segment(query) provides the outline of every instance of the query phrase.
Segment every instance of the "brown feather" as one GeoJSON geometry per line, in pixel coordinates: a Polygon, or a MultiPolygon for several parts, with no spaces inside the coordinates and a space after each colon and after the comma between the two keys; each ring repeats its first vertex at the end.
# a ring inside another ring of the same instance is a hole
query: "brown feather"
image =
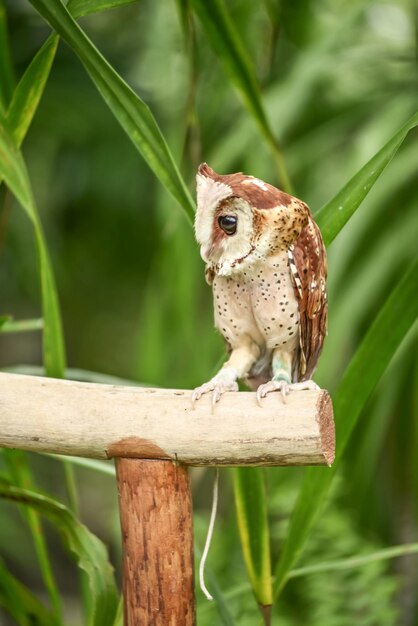
{"type": "Polygon", "coordinates": [[[288,206],[295,198],[271,185],[262,181],[258,181],[255,177],[246,175],[240,172],[238,173],[222,175],[217,173],[204,162],[198,167],[198,174],[202,175],[213,180],[229,186],[231,190],[231,197],[235,196],[242,198],[258,209],[267,209],[274,208],[278,206],[288,206]],[[262,184],[262,188],[253,182],[257,181],[262,184]]]}
{"type": "Polygon", "coordinates": [[[296,276],[292,271],[292,278],[295,294],[298,301],[300,320],[300,349],[295,367],[295,377],[299,380],[306,380],[311,378],[317,364],[323,345],[327,330],[328,303],[326,286],[327,270],[326,252],[320,231],[309,210],[309,217],[308,222],[290,249],[290,261],[294,263],[296,270],[296,276]]]}

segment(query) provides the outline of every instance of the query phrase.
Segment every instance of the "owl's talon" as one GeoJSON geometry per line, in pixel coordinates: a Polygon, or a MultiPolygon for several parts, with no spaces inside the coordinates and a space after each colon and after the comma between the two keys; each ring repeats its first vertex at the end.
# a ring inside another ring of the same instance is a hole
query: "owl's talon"
{"type": "Polygon", "coordinates": [[[201,395],[198,390],[199,389],[195,389],[192,394],[191,400],[192,408],[194,411],[196,402],[201,396],[201,395]]]}
{"type": "Polygon", "coordinates": [[[212,407],[212,414],[217,403],[223,394],[228,391],[238,391],[238,385],[236,381],[236,372],[231,368],[224,368],[212,379],[194,390],[192,394],[192,406],[194,409],[196,401],[200,399],[203,394],[213,392],[211,401],[212,407]]]}
{"type": "Polygon", "coordinates": [[[212,395],[212,400],[211,404],[212,408],[212,413],[214,413],[215,406],[218,401],[219,401],[220,397],[219,391],[215,388],[212,395]]]}
{"type": "Polygon", "coordinates": [[[288,383],[284,380],[273,380],[259,386],[256,395],[259,406],[262,406],[261,401],[267,394],[276,391],[281,391],[282,400],[285,404],[287,401],[287,396],[291,391],[312,390],[317,390],[321,388],[312,380],[309,380],[297,383],[288,383]]]}
{"type": "Polygon", "coordinates": [[[299,391],[304,390],[318,390],[321,388],[312,380],[307,380],[302,382],[294,383],[290,386],[291,390],[299,391]]]}
{"type": "Polygon", "coordinates": [[[261,398],[266,398],[267,394],[276,391],[280,391],[281,393],[283,402],[286,402],[286,396],[290,389],[290,385],[286,381],[282,380],[272,380],[259,386],[257,390],[257,400],[259,405],[261,406],[261,398]]]}
{"type": "Polygon", "coordinates": [[[280,389],[282,397],[282,401],[285,403],[287,403],[287,394],[289,391],[289,387],[286,383],[285,385],[282,385],[281,389],[280,389]]]}

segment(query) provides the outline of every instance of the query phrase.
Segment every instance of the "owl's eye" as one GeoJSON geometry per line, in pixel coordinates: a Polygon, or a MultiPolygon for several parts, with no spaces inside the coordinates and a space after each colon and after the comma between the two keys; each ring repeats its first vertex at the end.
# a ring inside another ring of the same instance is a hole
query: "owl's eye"
{"type": "Polygon", "coordinates": [[[232,215],[225,215],[218,218],[218,223],[221,229],[229,236],[235,234],[237,227],[237,217],[232,215]]]}

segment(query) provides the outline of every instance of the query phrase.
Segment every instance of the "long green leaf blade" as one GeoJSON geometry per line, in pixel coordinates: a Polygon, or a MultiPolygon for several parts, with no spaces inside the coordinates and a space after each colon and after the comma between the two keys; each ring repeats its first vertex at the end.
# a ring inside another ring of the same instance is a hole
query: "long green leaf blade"
{"type": "MultiPolygon", "coordinates": [[[[371,553],[361,554],[357,556],[329,561],[310,564],[290,571],[287,578],[292,579],[319,573],[346,570],[361,568],[369,564],[377,561],[394,559],[403,556],[416,555],[418,552],[418,543],[408,543],[388,547],[371,553]]],[[[242,583],[229,589],[224,594],[225,601],[238,597],[247,593],[250,589],[249,583],[242,583]]],[[[201,609],[200,613],[207,613],[210,608],[206,606],[201,609]]]]}
{"type": "Polygon", "coordinates": [[[39,257],[41,281],[42,301],[44,325],[43,338],[43,357],[46,375],[57,378],[63,378],[65,374],[65,351],[61,317],[55,280],[49,255],[40,223],[38,219],[35,231],[39,257]]]}
{"type": "Polygon", "coordinates": [[[191,222],[194,215],[194,204],[158,125],[152,113],[148,107],[126,83],[106,60],[60,2],[56,0],[30,0],[31,3],[50,24],[67,42],[79,57],[109,107],[131,140],[159,179],[182,207],[191,222]]]}
{"type": "Polygon", "coordinates": [[[22,156],[15,145],[11,134],[6,126],[6,120],[0,116],[0,179],[4,179],[7,185],[27,212],[32,222],[34,217],[32,196],[28,179],[22,156]]]}
{"type": "MultiPolygon", "coordinates": [[[[389,560],[404,556],[413,556],[418,554],[418,543],[408,543],[388,547],[371,553],[361,554],[357,556],[329,561],[316,563],[291,570],[288,575],[287,579],[292,579],[319,573],[346,570],[361,568],[371,563],[383,560],[389,560]]],[[[247,594],[250,588],[249,583],[241,584],[228,589],[223,596],[225,601],[247,594]]],[[[201,614],[207,612],[208,608],[201,609],[201,614]]]]}
{"type": "MultiPolygon", "coordinates": [[[[60,624],[62,616],[61,598],[56,584],[51,561],[48,552],[47,544],[40,517],[36,511],[32,509],[23,508],[22,513],[25,520],[31,533],[37,559],[45,587],[48,593],[53,611],[53,618],[51,618],[51,626],[60,624]]],[[[4,449],[2,455],[12,481],[15,487],[26,489],[34,489],[34,483],[32,475],[27,459],[27,454],[20,450],[4,449]]]]}
{"type": "MultiPolygon", "coordinates": [[[[107,384],[131,386],[139,386],[148,387],[152,386],[151,384],[138,382],[133,380],[92,371],[75,368],[66,368],[65,375],[66,379],[84,382],[97,382],[107,384]]],[[[4,368],[0,371],[6,371],[12,373],[16,373],[35,376],[44,376],[44,371],[41,366],[33,365],[17,365],[4,368]]],[[[4,323],[10,319],[7,315],[4,323]]]]}
{"type": "Polygon", "coordinates": [[[51,35],[40,49],[31,62],[22,77],[13,93],[13,97],[7,112],[7,120],[17,146],[20,146],[28,130],[43,94],[55,55],[58,43],[58,37],[55,35],[51,35]]]}
{"type": "Polygon", "coordinates": [[[31,332],[41,330],[44,328],[44,323],[42,318],[38,319],[20,320],[14,320],[5,316],[4,322],[0,317],[0,333],[10,333],[31,332]]]}
{"type": "Polygon", "coordinates": [[[0,481],[0,497],[5,498],[30,507],[50,520],[60,534],[67,549],[75,556],[79,568],[85,572],[88,578],[94,606],[93,618],[88,626],[111,626],[114,622],[118,601],[118,595],[113,574],[113,569],[108,560],[106,549],[102,542],[83,525],[66,506],[53,499],[33,491],[12,486],[0,481]]]}
{"type": "MultiPolygon", "coordinates": [[[[59,40],[57,35],[53,34],[46,41],[32,60],[13,92],[7,114],[9,125],[18,146],[20,146],[28,130],[43,94],[55,56],[59,40]]],[[[139,0],[70,0],[67,7],[73,17],[80,17],[94,12],[98,12],[126,4],[135,3],[139,0]]]]}
{"type": "Polygon", "coordinates": [[[80,17],[114,8],[124,5],[133,3],[139,0],[70,0],[67,5],[68,10],[74,18],[80,17]]]}
{"type": "Polygon", "coordinates": [[[44,327],[43,340],[44,364],[47,375],[60,378],[64,376],[65,364],[65,358],[64,345],[57,292],[51,265],[42,229],[25,164],[22,155],[15,143],[4,119],[0,119],[0,178],[4,179],[7,185],[20,203],[33,224],[39,259],[44,327]]]}
{"type": "MultiPolygon", "coordinates": [[[[215,576],[207,567],[205,576],[217,610],[219,621],[219,626],[238,626],[231,613],[223,592],[220,588],[215,576]]],[[[212,609],[212,605],[206,603],[202,606],[212,609]]],[[[197,615],[204,613],[204,610],[200,609],[197,615]]]]}
{"type": "Polygon", "coordinates": [[[113,626],[123,626],[123,598],[121,595],[117,609],[117,611],[115,617],[113,626]]]}
{"type": "Polygon", "coordinates": [[[38,453],[42,455],[48,456],[64,464],[70,465],[70,464],[85,468],[103,473],[114,478],[116,477],[116,473],[114,465],[111,461],[102,461],[80,457],[64,456],[52,453],[38,453]]]}
{"type": "Polygon", "coordinates": [[[290,571],[288,578],[295,578],[318,573],[336,571],[358,568],[377,561],[396,558],[402,556],[418,554],[418,543],[409,543],[389,547],[369,554],[363,554],[349,558],[335,560],[326,562],[322,562],[298,568],[290,571]]]}
{"type": "Polygon", "coordinates": [[[261,607],[269,607],[272,603],[271,562],[270,557],[269,532],[263,470],[257,468],[236,468],[234,472],[234,488],[238,525],[243,552],[248,574],[254,594],[261,607]]]}
{"type": "Polygon", "coordinates": [[[339,192],[339,193],[316,213],[315,218],[321,230],[326,245],[330,244],[354,213],[396,153],[410,131],[418,125],[418,113],[416,113],[360,170],[339,192]]]}
{"type": "Polygon", "coordinates": [[[192,0],[192,4],[201,21],[207,37],[215,52],[223,65],[226,72],[242,97],[246,106],[274,153],[276,159],[282,187],[287,191],[291,192],[291,185],[277,141],[269,123],[263,103],[260,88],[253,65],[240,36],[222,0],[192,0]]]}
{"type": "Polygon", "coordinates": [[[0,0],[0,106],[5,110],[6,110],[13,93],[14,85],[14,75],[9,43],[6,13],[3,0],[0,0]]]}
{"type": "Polygon", "coordinates": [[[311,529],[318,515],[337,469],[339,462],[355,425],[367,400],[378,382],[403,339],[414,323],[418,315],[418,258],[393,290],[358,348],[345,372],[334,399],[335,416],[337,431],[337,446],[335,462],[332,468],[309,468],[306,473],[295,507],[290,519],[289,530],[280,559],[275,570],[276,578],[274,589],[276,597],[285,584],[290,570],[297,560],[302,551],[311,529]]]}
{"type": "Polygon", "coordinates": [[[208,39],[222,63],[231,80],[239,91],[243,98],[247,107],[250,111],[263,133],[270,141],[272,135],[262,102],[260,89],[253,66],[240,37],[230,17],[222,0],[192,0],[192,4],[200,19],[208,39]]]}

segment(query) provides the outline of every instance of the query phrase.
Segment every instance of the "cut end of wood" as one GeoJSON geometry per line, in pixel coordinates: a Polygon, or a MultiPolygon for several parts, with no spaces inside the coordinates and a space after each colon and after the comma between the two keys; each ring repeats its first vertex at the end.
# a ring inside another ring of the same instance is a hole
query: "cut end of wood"
{"type": "Polygon", "coordinates": [[[325,460],[328,466],[331,466],[335,458],[335,426],[333,414],[333,407],[331,398],[329,394],[326,390],[321,390],[321,394],[318,398],[318,404],[317,417],[319,426],[321,446],[322,448],[325,460]]]}

